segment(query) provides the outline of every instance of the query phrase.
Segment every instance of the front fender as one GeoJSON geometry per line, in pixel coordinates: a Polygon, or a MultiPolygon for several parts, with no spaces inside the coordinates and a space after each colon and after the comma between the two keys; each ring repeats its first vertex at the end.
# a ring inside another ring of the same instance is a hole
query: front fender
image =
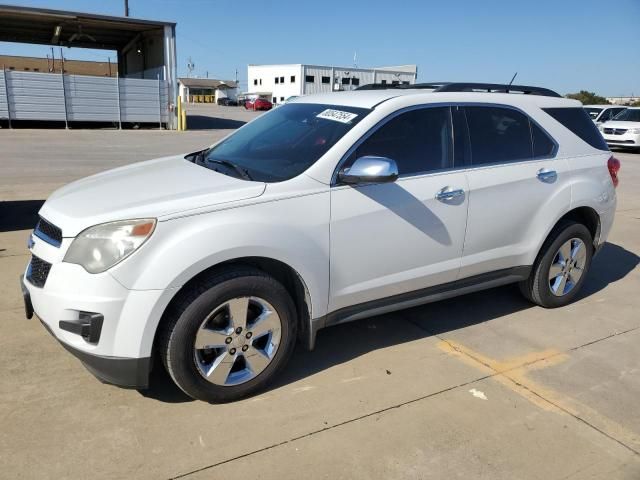
{"type": "MultiPolygon", "coordinates": [[[[147,243],[130,257],[109,271],[126,288],[134,290],[162,290],[166,292],[159,301],[163,309],[180,287],[201,272],[215,265],[242,257],[263,257],[277,260],[288,265],[298,273],[307,288],[314,318],[327,314],[329,278],[329,191],[304,196],[265,202],[159,222],[154,233],[147,243]]],[[[155,330],[160,318],[151,318],[146,328],[155,330]]]]}

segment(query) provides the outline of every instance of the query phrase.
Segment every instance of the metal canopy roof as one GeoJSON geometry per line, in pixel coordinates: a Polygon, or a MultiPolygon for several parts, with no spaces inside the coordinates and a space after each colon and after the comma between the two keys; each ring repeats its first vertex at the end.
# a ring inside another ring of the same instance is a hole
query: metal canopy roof
{"type": "Polygon", "coordinates": [[[173,22],[154,21],[125,17],[109,16],[86,13],[6,5],[0,5],[0,41],[23,43],[28,43],[99,49],[120,50],[124,47],[141,33],[160,29],[166,26],[176,26],[173,22]]]}
{"type": "Polygon", "coordinates": [[[224,80],[196,78],[189,78],[181,77],[177,80],[182,84],[187,87],[200,88],[236,88],[237,86],[235,81],[228,80],[224,80]]]}

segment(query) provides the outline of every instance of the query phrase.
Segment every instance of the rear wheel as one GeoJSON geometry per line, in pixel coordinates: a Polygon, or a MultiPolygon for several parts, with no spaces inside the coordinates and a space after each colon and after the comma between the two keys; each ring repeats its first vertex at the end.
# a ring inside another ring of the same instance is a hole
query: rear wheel
{"type": "Polygon", "coordinates": [[[566,305],[575,299],[586,278],[593,254],[593,240],[589,231],[584,225],[570,220],[559,224],[552,232],[543,246],[533,267],[532,273],[528,279],[520,283],[520,288],[524,296],[533,302],[546,308],[553,308],[566,305]]]}
{"type": "Polygon", "coordinates": [[[242,267],[214,275],[199,285],[176,305],[161,337],[160,350],[166,368],[175,383],[191,397],[210,402],[227,402],[247,396],[266,386],[284,367],[294,348],[296,335],[295,307],[286,289],[273,278],[258,270],[242,267]]]}

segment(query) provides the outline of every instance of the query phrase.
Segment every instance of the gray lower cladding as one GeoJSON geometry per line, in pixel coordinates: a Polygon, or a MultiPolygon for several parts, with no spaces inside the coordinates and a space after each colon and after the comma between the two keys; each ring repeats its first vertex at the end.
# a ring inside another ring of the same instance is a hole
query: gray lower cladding
{"type": "Polygon", "coordinates": [[[149,376],[152,363],[150,357],[140,358],[133,358],[111,357],[90,354],[72,347],[65,343],[57,339],[47,324],[41,321],[41,322],[50,334],[68,351],[82,362],[85,367],[97,378],[102,382],[125,388],[144,389],[148,388],[149,384],[149,376]]]}
{"type": "Polygon", "coordinates": [[[326,315],[312,320],[307,346],[310,350],[314,349],[317,332],[323,328],[377,315],[413,307],[446,299],[465,294],[526,280],[530,276],[532,266],[519,266],[481,274],[415,291],[407,292],[392,296],[342,308],[326,315]]]}

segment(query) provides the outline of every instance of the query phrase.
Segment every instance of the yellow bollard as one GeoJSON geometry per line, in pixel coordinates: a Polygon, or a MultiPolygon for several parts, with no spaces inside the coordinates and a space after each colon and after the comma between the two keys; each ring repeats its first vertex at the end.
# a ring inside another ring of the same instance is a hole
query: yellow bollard
{"type": "Polygon", "coordinates": [[[176,110],[177,116],[177,131],[182,131],[182,100],[181,96],[178,96],[177,101],[177,106],[176,110]]]}
{"type": "Polygon", "coordinates": [[[187,130],[187,119],[186,110],[184,109],[182,109],[182,130],[185,131],[187,130]]]}

